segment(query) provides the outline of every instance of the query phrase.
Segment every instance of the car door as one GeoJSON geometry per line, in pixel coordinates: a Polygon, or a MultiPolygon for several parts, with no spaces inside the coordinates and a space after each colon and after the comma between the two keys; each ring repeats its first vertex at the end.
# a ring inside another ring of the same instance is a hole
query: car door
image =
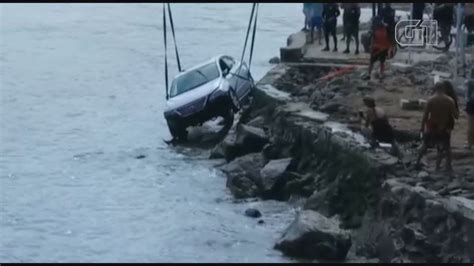
{"type": "Polygon", "coordinates": [[[238,76],[239,76],[241,80],[240,81],[241,84],[239,89],[241,92],[241,97],[242,97],[248,94],[250,91],[252,87],[252,83],[251,79],[250,71],[248,68],[247,64],[245,62],[241,62],[242,66],[241,64],[240,70],[238,76]]]}
{"type": "Polygon", "coordinates": [[[230,57],[227,56],[223,58],[227,63],[228,65],[232,65],[231,74],[233,78],[233,88],[235,88],[237,96],[238,96],[240,100],[248,91],[248,83],[249,85],[248,76],[248,69],[246,65],[244,64],[237,63],[230,57]]]}
{"type": "Polygon", "coordinates": [[[237,89],[236,87],[237,79],[235,71],[233,68],[233,64],[226,59],[226,57],[221,57],[219,60],[219,65],[223,74],[224,78],[228,81],[230,87],[232,87],[236,92],[237,95],[237,89]]]}

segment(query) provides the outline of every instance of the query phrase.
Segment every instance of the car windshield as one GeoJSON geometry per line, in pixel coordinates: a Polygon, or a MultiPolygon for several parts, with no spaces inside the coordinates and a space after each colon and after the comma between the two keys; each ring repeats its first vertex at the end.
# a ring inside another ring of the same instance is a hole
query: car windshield
{"type": "Polygon", "coordinates": [[[219,72],[216,63],[210,63],[199,68],[188,72],[175,79],[172,84],[170,91],[170,96],[173,97],[200,86],[213,80],[219,77],[219,72]]]}

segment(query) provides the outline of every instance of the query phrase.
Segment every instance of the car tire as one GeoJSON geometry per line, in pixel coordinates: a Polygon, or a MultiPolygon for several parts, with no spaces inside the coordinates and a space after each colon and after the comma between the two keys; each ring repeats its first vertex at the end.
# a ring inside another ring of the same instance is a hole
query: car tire
{"type": "Polygon", "coordinates": [[[240,102],[233,88],[229,88],[229,97],[231,106],[234,112],[238,112],[236,111],[240,110],[240,102]]]}
{"type": "Polygon", "coordinates": [[[185,140],[187,139],[187,132],[186,127],[176,122],[171,123],[171,122],[167,120],[167,122],[170,133],[174,139],[185,140]]]}

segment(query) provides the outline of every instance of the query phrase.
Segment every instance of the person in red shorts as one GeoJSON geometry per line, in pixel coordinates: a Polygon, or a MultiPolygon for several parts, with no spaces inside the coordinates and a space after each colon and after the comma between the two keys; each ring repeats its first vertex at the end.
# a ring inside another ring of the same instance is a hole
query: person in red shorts
{"type": "Polygon", "coordinates": [[[386,59],[392,51],[393,44],[389,35],[389,30],[387,25],[383,23],[382,18],[378,16],[374,16],[372,24],[373,26],[372,33],[373,31],[372,37],[371,50],[370,63],[368,71],[368,75],[363,78],[370,81],[373,68],[375,62],[380,61],[380,75],[382,80],[384,75],[385,63],[386,59]]]}

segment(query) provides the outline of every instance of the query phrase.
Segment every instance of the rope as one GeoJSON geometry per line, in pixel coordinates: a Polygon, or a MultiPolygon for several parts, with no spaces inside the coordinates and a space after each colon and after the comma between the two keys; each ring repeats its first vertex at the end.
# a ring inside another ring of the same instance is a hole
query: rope
{"type": "Polygon", "coordinates": [[[182,71],[180,62],[180,58],[178,52],[177,44],[176,42],[174,26],[170,5],[168,2],[168,11],[170,22],[171,29],[172,31],[173,39],[175,46],[175,50],[177,62],[179,72],[181,72],[182,71]]]}
{"type": "MultiPolygon", "coordinates": [[[[252,23],[257,5],[257,3],[253,3],[251,14],[250,18],[245,39],[244,46],[240,63],[237,73],[241,73],[240,72],[244,58],[249,35],[251,29],[252,23]]],[[[237,76],[246,80],[250,80],[250,66],[253,53],[254,42],[256,30],[256,21],[257,17],[256,15],[254,23],[254,27],[252,36],[251,47],[249,63],[248,67],[249,69],[249,77],[244,78],[240,76],[237,76]]],[[[237,89],[240,81],[240,79],[237,79],[235,86],[237,87],[233,89],[237,89]]]]}
{"type": "Polygon", "coordinates": [[[164,52],[165,64],[165,81],[166,97],[167,101],[169,98],[169,94],[168,83],[169,85],[168,78],[168,72],[167,53],[167,43],[166,24],[166,20],[165,3],[163,3],[163,26],[164,42],[164,46],[165,54],[164,52]]]}
{"type": "Polygon", "coordinates": [[[242,50],[241,62],[243,61],[246,49],[247,44],[250,31],[251,27],[251,23],[254,15],[256,4],[255,2],[252,7],[251,15],[249,20],[249,24],[248,26],[245,40],[244,45],[243,52],[242,50]]]}
{"type": "Polygon", "coordinates": [[[258,8],[258,3],[255,5],[257,6],[255,16],[253,32],[251,46],[250,50],[249,65],[249,71],[250,69],[252,59],[254,46],[256,31],[257,26],[258,8]]]}

